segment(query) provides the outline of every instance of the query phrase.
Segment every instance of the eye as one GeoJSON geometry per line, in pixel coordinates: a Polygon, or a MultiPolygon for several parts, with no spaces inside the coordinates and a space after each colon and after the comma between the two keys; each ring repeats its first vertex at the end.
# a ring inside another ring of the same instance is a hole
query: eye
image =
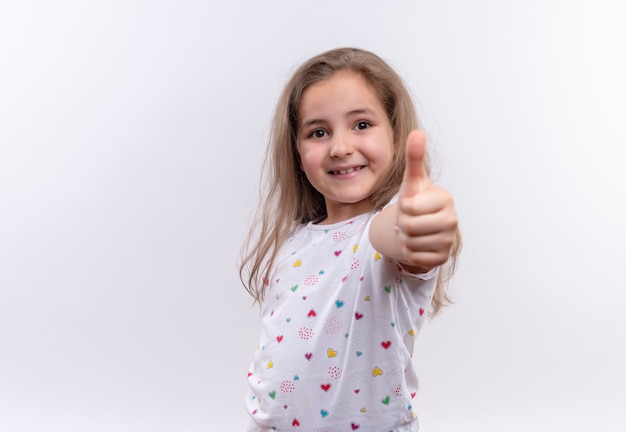
{"type": "Polygon", "coordinates": [[[354,128],[357,130],[363,130],[368,128],[371,127],[371,123],[367,121],[360,121],[356,123],[354,128]]]}
{"type": "Polygon", "coordinates": [[[322,138],[326,136],[328,134],[322,129],[317,129],[313,131],[309,134],[310,139],[311,138],[322,138]]]}

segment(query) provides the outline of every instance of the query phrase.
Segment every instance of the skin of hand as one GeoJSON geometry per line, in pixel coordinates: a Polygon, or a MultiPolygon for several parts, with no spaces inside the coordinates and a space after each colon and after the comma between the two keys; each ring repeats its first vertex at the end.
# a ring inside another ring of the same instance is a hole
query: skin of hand
{"type": "Polygon", "coordinates": [[[452,196],[447,190],[431,183],[425,168],[425,151],[426,141],[423,132],[416,130],[411,132],[407,140],[406,151],[406,167],[397,202],[389,206],[374,219],[370,231],[371,241],[376,250],[385,256],[398,260],[407,271],[414,273],[424,273],[448,260],[456,235],[458,220],[452,196]]]}

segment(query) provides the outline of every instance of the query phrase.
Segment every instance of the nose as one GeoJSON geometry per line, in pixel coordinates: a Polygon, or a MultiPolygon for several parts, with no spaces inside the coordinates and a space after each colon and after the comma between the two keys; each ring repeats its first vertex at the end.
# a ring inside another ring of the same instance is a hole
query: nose
{"type": "Polygon", "coordinates": [[[352,138],[349,134],[345,133],[340,134],[335,134],[332,139],[330,143],[330,156],[333,158],[342,158],[348,156],[354,152],[354,144],[352,138]]]}

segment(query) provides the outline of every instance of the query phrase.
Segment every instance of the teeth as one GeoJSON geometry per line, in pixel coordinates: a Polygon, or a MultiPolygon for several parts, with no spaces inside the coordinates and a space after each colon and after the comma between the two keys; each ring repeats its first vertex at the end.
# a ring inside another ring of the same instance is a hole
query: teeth
{"type": "Polygon", "coordinates": [[[350,168],[342,170],[334,171],[335,174],[346,174],[354,172],[357,169],[355,168],[350,168]]]}

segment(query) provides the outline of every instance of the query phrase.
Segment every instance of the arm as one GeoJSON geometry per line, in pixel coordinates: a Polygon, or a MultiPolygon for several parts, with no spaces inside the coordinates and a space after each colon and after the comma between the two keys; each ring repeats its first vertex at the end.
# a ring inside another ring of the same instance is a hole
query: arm
{"type": "Polygon", "coordinates": [[[425,273],[431,269],[446,262],[450,255],[452,246],[455,240],[458,221],[451,194],[444,189],[431,183],[424,168],[425,138],[421,131],[413,131],[408,137],[406,149],[406,167],[403,181],[400,189],[398,201],[386,208],[373,219],[370,229],[370,239],[375,249],[383,255],[399,261],[407,271],[414,273],[425,273]]]}

